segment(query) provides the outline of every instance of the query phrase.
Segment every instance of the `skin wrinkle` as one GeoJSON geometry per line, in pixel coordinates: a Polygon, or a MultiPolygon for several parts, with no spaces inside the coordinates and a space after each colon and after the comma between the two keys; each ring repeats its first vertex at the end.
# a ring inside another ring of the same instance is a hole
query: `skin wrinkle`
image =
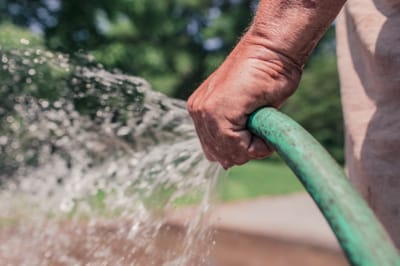
{"type": "MultiPolygon", "coordinates": [[[[264,42],[264,44],[258,43],[257,43],[254,41],[250,41],[248,42],[252,45],[259,46],[274,53],[278,56],[282,57],[283,58],[287,58],[289,62],[286,63],[289,64],[290,64],[290,62],[297,68],[301,71],[302,67],[303,69],[304,64],[300,64],[296,62],[295,58],[285,54],[281,52],[272,45],[268,45],[267,40],[267,38],[264,42]]],[[[254,31],[252,32],[253,38],[250,38],[250,40],[253,40],[254,36],[255,37],[262,39],[266,38],[265,34],[262,34],[258,31],[254,31]]]]}
{"type": "Polygon", "coordinates": [[[282,53],[278,50],[274,50],[266,47],[260,43],[256,42],[253,37],[248,37],[250,38],[245,38],[243,42],[256,48],[257,47],[256,51],[257,53],[253,55],[253,54],[248,57],[251,58],[256,58],[260,60],[272,62],[282,69],[281,73],[285,73],[289,72],[286,70],[294,69],[300,72],[301,74],[302,68],[302,67],[296,63],[293,59],[282,53]],[[276,57],[276,59],[271,58],[271,55],[276,57]],[[263,50],[262,52],[258,52],[258,50],[263,50]]]}
{"type": "MultiPolygon", "coordinates": [[[[262,74],[259,74],[259,75],[263,76],[262,73],[263,74],[266,75],[275,80],[281,80],[283,75],[284,76],[290,81],[296,83],[295,78],[292,77],[292,74],[290,70],[277,60],[274,59],[270,60],[261,60],[257,57],[254,57],[250,56],[249,59],[254,59],[261,62],[260,64],[255,64],[254,70],[255,69],[259,70],[262,74]],[[269,67],[261,67],[263,63],[269,67]]],[[[251,112],[247,112],[246,115],[252,114],[252,110],[251,112]]],[[[271,98],[270,92],[266,96],[271,98]]],[[[294,91],[293,92],[287,95],[288,98],[294,91]]],[[[279,97],[273,96],[272,97],[273,98],[277,98],[279,97]]],[[[281,104],[277,104],[275,107],[279,106],[281,104]]],[[[292,73],[295,75],[298,73],[292,73]]],[[[266,102],[269,99],[265,99],[266,102]]],[[[278,93],[280,92],[275,92],[278,93]]]]}
{"type": "Polygon", "coordinates": [[[295,61],[300,65],[304,64],[308,56],[316,44],[338,13],[345,1],[341,0],[337,1],[329,0],[318,0],[313,1],[315,7],[309,8],[305,0],[283,1],[275,0],[269,1],[265,0],[260,2],[259,8],[252,27],[253,31],[264,40],[264,44],[273,50],[280,50],[286,55],[295,57],[295,61]]]}
{"type": "Polygon", "coordinates": [[[221,139],[221,135],[218,129],[218,126],[216,122],[215,123],[215,119],[208,117],[207,120],[209,125],[210,126],[205,129],[208,136],[215,141],[216,145],[212,146],[211,150],[210,148],[212,154],[224,154],[224,158],[229,158],[230,156],[229,151],[228,151],[223,147],[226,145],[222,144],[221,146],[221,141],[218,141],[221,139]],[[219,147],[218,148],[218,149],[215,148],[219,147]]]}
{"type": "MultiPolygon", "coordinates": [[[[214,160],[216,160],[215,154],[221,154],[221,150],[220,149],[216,150],[216,147],[218,146],[210,146],[206,147],[208,148],[207,154],[210,155],[208,156],[214,160]]],[[[203,129],[203,135],[209,138],[213,138],[213,135],[211,135],[209,130],[205,129],[204,131],[203,129]]]]}
{"type": "Polygon", "coordinates": [[[304,0],[303,3],[303,4],[305,8],[309,8],[313,9],[316,8],[317,5],[315,1],[309,0],[304,0]]]}

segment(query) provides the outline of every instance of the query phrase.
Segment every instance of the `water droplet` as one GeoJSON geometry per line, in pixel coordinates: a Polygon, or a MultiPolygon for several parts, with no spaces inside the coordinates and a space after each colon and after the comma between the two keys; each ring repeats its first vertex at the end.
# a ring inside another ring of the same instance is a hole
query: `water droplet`
{"type": "Polygon", "coordinates": [[[36,70],[34,69],[29,69],[28,72],[28,74],[32,76],[36,74],[36,70]]]}
{"type": "Polygon", "coordinates": [[[0,136],[0,145],[6,145],[8,143],[8,139],[7,136],[0,136]]]}
{"type": "Polygon", "coordinates": [[[17,154],[16,159],[16,161],[20,163],[24,161],[24,156],[21,154],[17,154]]]}
{"type": "Polygon", "coordinates": [[[117,136],[124,136],[128,134],[130,134],[128,133],[132,130],[128,127],[123,127],[119,128],[117,132],[117,136]]]}
{"type": "Polygon", "coordinates": [[[25,45],[29,45],[30,43],[30,41],[28,39],[22,38],[21,37],[20,42],[21,44],[25,45]]]}
{"type": "Polygon", "coordinates": [[[13,123],[15,121],[13,117],[12,116],[8,116],[6,119],[7,122],[9,123],[13,123]]]}
{"type": "Polygon", "coordinates": [[[41,100],[43,101],[40,101],[40,105],[44,108],[50,107],[49,106],[49,102],[45,100],[41,100]]]}
{"type": "Polygon", "coordinates": [[[55,101],[53,104],[54,107],[57,108],[61,108],[62,106],[62,102],[60,101],[55,101]]]}
{"type": "Polygon", "coordinates": [[[31,125],[30,125],[28,129],[30,132],[34,132],[37,131],[38,128],[37,125],[33,124],[31,125]]]}
{"type": "Polygon", "coordinates": [[[75,205],[72,199],[66,199],[62,201],[60,205],[60,210],[63,212],[67,213],[71,211],[74,207],[75,205]]]}

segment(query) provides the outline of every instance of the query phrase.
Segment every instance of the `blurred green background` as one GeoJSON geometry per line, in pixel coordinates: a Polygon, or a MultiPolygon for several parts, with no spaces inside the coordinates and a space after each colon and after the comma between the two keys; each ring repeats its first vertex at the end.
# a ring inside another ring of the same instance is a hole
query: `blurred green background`
{"type": "MultiPolygon", "coordinates": [[[[173,97],[186,99],[191,93],[223,60],[233,47],[248,26],[256,9],[258,1],[247,0],[95,0],[0,0],[0,45],[4,48],[18,48],[20,38],[31,39],[31,46],[40,46],[53,51],[60,51],[70,54],[85,52],[92,54],[105,68],[143,77],[151,83],[154,89],[173,97]]],[[[332,26],[325,35],[308,62],[298,91],[286,104],[283,111],[300,123],[316,137],[340,163],[343,163],[343,129],[339,93],[339,85],[336,63],[334,26],[332,26]]],[[[257,161],[232,169],[223,181],[224,190],[220,193],[223,200],[232,200],[271,194],[282,194],[302,190],[301,186],[281,161],[275,157],[266,161],[257,161]]]]}

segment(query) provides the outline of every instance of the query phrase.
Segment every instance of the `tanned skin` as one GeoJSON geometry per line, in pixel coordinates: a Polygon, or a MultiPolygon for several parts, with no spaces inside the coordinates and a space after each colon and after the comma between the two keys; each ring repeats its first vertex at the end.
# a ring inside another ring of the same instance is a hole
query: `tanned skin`
{"type": "Polygon", "coordinates": [[[295,92],[301,77],[303,67],[313,49],[339,12],[345,1],[341,0],[261,0],[253,22],[236,46],[219,68],[208,77],[195,91],[188,100],[188,110],[193,120],[206,157],[211,161],[217,161],[226,169],[234,165],[243,164],[252,159],[267,157],[273,150],[261,139],[250,133],[246,127],[248,115],[261,107],[270,106],[278,108],[282,106],[286,99],[295,92]]]}

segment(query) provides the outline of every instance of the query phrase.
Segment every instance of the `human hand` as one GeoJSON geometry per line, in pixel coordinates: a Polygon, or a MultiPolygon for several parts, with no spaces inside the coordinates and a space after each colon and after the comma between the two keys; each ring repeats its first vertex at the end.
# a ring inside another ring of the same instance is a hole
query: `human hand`
{"type": "Polygon", "coordinates": [[[261,139],[250,132],[246,127],[248,116],[259,108],[264,106],[281,107],[285,101],[297,88],[301,75],[301,67],[288,57],[280,53],[273,51],[258,43],[256,39],[245,35],[239,43],[218,69],[212,74],[195,91],[188,100],[188,110],[194,122],[205,155],[209,161],[217,161],[226,169],[234,165],[244,164],[251,159],[266,157],[272,153],[272,149],[261,139]]]}

